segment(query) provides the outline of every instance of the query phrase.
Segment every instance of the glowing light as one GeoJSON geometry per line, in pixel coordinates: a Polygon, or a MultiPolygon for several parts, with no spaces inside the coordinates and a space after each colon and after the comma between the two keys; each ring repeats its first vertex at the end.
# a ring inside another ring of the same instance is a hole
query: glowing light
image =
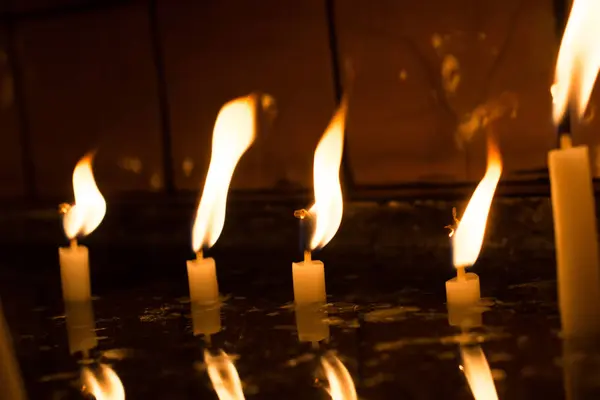
{"type": "Polygon", "coordinates": [[[453,259],[455,267],[464,267],[473,265],[476,261],[481,250],[489,213],[494,194],[502,172],[502,162],[500,153],[495,142],[491,138],[488,142],[488,152],[487,169],[485,174],[475,190],[469,202],[462,218],[453,234],[453,259]]]}
{"type": "Polygon", "coordinates": [[[92,370],[87,367],[82,368],[82,381],[84,385],[84,391],[94,396],[96,400],[125,400],[125,391],[122,383],[117,374],[107,365],[100,364],[97,373],[92,372],[92,370]]]}
{"type": "Polygon", "coordinates": [[[103,219],[106,212],[106,202],[99,190],[95,181],[92,170],[92,154],[88,154],[81,159],[77,164],[73,173],[73,182],[75,205],[64,207],[63,225],[66,236],[70,239],[74,239],[79,236],[83,236],[87,235],[97,228],[103,219]]]}
{"type": "Polygon", "coordinates": [[[321,364],[322,366],[329,384],[328,392],[333,400],[357,400],[357,395],[355,386],[351,376],[346,368],[340,360],[334,354],[330,353],[321,358],[321,364]]]}
{"type": "Polygon", "coordinates": [[[204,355],[207,368],[208,374],[219,400],[243,400],[245,399],[240,378],[231,358],[222,349],[217,356],[213,356],[209,352],[205,350],[204,355]]]}
{"type": "Polygon", "coordinates": [[[600,35],[600,24],[598,20],[600,13],[600,2],[596,0],[573,0],[572,9],[562,39],[557,59],[554,84],[551,89],[553,100],[553,120],[557,125],[565,113],[571,99],[579,118],[583,117],[593,90],[600,65],[600,46],[596,43],[600,35]]]}
{"type": "Polygon", "coordinates": [[[311,250],[324,247],[334,236],[340,225],[343,213],[343,202],[340,178],[340,169],[342,158],[346,112],[347,108],[346,101],[343,101],[330,123],[315,151],[313,172],[314,176],[314,187],[315,203],[309,211],[316,219],[316,227],[310,242],[311,250]]]}
{"type": "Polygon", "coordinates": [[[203,246],[212,247],[220,235],[224,225],[228,191],[235,168],[241,157],[253,142],[255,137],[256,111],[256,96],[251,95],[235,99],[225,104],[221,109],[217,117],[214,128],[210,163],[202,195],[197,212],[192,233],[192,247],[197,253],[203,246]]]}
{"type": "Polygon", "coordinates": [[[480,346],[461,346],[460,350],[463,362],[462,369],[465,375],[475,400],[498,400],[498,397],[490,368],[485,355],[480,346]]]}

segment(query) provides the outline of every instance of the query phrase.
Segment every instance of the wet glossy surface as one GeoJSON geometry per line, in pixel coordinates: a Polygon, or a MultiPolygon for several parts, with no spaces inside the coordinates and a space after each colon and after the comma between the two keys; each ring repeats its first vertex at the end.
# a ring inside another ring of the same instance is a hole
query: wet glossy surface
{"type": "MultiPolygon", "coordinates": [[[[217,399],[205,366],[205,348],[216,354],[221,349],[233,358],[247,399],[328,399],[320,357],[335,354],[350,372],[360,399],[473,399],[472,393],[461,369],[461,344],[480,345],[490,365],[499,399],[564,399],[561,343],[551,260],[523,260],[519,263],[490,253],[473,270],[480,274],[487,309],[483,316],[484,325],[466,334],[449,325],[444,303],[444,281],[453,274],[443,250],[417,257],[407,255],[388,260],[323,253],[327,274],[328,302],[326,319],[329,335],[317,345],[299,342],[292,300],[291,275],[292,255],[256,254],[215,254],[223,302],[220,331],[208,342],[201,336],[194,337],[185,277],[184,256],[177,252],[153,253],[152,257],[131,258],[139,249],[105,254],[114,261],[92,263],[93,292],[99,295],[93,302],[98,347],[91,352],[91,359],[111,366],[121,380],[128,399],[217,399]],[[528,270],[515,273],[509,271],[519,268],[528,270]]],[[[29,399],[82,399],[80,377],[81,355],[70,356],[56,260],[41,251],[34,258],[42,259],[28,272],[17,259],[3,269],[0,291],[29,399]]],[[[586,357],[575,357],[578,366],[585,360],[584,394],[582,389],[568,397],[572,399],[600,398],[590,392],[600,376],[597,359],[588,351],[586,357]]],[[[569,370],[580,378],[581,372],[574,367],[569,370]]]]}

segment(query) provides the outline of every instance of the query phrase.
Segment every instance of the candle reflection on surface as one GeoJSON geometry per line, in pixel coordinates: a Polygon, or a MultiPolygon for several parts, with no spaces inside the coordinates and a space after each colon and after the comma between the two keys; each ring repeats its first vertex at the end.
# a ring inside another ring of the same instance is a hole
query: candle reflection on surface
{"type": "Polygon", "coordinates": [[[344,365],[335,354],[329,352],[321,358],[321,364],[328,382],[328,387],[327,391],[333,400],[357,400],[357,395],[355,386],[352,378],[346,367],[344,365]]]}
{"type": "Polygon", "coordinates": [[[81,379],[83,386],[83,392],[93,395],[96,400],[125,400],[125,392],[124,387],[120,379],[114,370],[107,365],[100,363],[94,372],[91,367],[83,367],[81,373],[81,379]]]}
{"type": "Polygon", "coordinates": [[[236,368],[230,356],[222,350],[215,356],[211,355],[209,351],[205,350],[204,355],[209,377],[219,400],[245,400],[242,388],[242,384],[236,368]]]}
{"type": "Polygon", "coordinates": [[[481,346],[477,345],[461,345],[460,350],[462,361],[462,368],[472,393],[475,400],[498,400],[498,396],[496,390],[491,370],[481,346]]]}
{"type": "Polygon", "coordinates": [[[95,321],[92,302],[88,300],[80,302],[64,302],[68,341],[70,354],[81,352],[84,358],[87,358],[89,351],[97,346],[97,336],[95,330],[95,321]]]}
{"type": "Polygon", "coordinates": [[[12,341],[8,327],[6,323],[0,303],[0,398],[14,400],[23,400],[27,399],[18,363],[14,354],[12,341]]]}

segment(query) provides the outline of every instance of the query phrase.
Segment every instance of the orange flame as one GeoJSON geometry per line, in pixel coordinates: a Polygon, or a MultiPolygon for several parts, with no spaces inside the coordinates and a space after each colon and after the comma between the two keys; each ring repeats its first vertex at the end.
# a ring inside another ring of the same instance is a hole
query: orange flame
{"type": "Polygon", "coordinates": [[[313,168],[315,204],[311,207],[310,212],[316,219],[316,226],[310,244],[311,250],[324,247],[334,236],[340,225],[343,213],[343,202],[340,178],[340,169],[342,158],[346,112],[347,108],[346,101],[344,100],[330,122],[315,151],[313,168]]]}
{"type": "Polygon", "coordinates": [[[221,350],[219,355],[213,357],[206,349],[204,353],[208,374],[219,400],[243,400],[245,399],[242,388],[241,380],[232,360],[227,353],[221,350]]]}
{"type": "Polygon", "coordinates": [[[555,123],[559,123],[567,108],[570,100],[574,101],[575,110],[580,118],[583,116],[588,105],[589,99],[593,90],[600,65],[600,47],[596,43],[600,35],[600,24],[597,19],[600,12],[600,3],[596,0],[573,0],[573,4],[560,46],[555,71],[555,82],[551,89],[553,100],[553,118],[555,123]]]}
{"type": "Polygon", "coordinates": [[[92,170],[92,154],[86,154],[77,164],[73,173],[73,186],[74,190],[75,204],[67,209],[63,217],[63,225],[66,236],[70,239],[74,239],[78,236],[83,236],[87,235],[97,228],[101,222],[106,212],[106,202],[99,190],[95,181],[92,170]]]}
{"type": "Polygon", "coordinates": [[[92,372],[89,368],[85,367],[82,370],[82,381],[84,385],[84,390],[95,397],[96,400],[125,400],[125,391],[122,383],[117,374],[111,368],[106,365],[100,364],[98,368],[98,373],[92,372]]]}
{"type": "Polygon", "coordinates": [[[463,370],[475,400],[499,400],[494,383],[490,367],[484,354],[480,346],[461,346],[460,350],[463,363],[463,370]]]}
{"type": "Polygon", "coordinates": [[[256,96],[251,95],[235,99],[225,104],[221,109],[214,125],[211,159],[202,195],[197,212],[192,233],[192,246],[195,252],[201,250],[203,246],[212,247],[220,235],[223,229],[226,211],[226,203],[229,186],[236,166],[242,156],[251,145],[255,139],[256,105],[256,96]]]}
{"type": "Polygon", "coordinates": [[[351,376],[346,368],[336,355],[329,353],[327,355],[321,358],[321,363],[329,384],[328,392],[333,400],[357,400],[357,395],[355,386],[351,376]]]}
{"type": "Polygon", "coordinates": [[[502,162],[499,150],[495,142],[491,138],[488,142],[488,156],[486,173],[475,190],[460,221],[456,230],[453,235],[453,260],[455,268],[472,266],[476,261],[481,250],[489,213],[494,194],[502,172],[502,162]]]}

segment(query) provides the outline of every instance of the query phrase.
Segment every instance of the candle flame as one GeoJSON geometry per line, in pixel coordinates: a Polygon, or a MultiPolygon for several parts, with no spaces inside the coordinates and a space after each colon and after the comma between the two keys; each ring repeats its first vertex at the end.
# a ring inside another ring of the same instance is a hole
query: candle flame
{"type": "Polygon", "coordinates": [[[256,95],[250,95],[232,100],[225,104],[221,109],[217,117],[214,128],[210,163],[204,187],[194,223],[192,235],[192,247],[196,253],[204,247],[212,247],[220,235],[223,229],[226,211],[226,203],[229,186],[236,166],[242,156],[254,141],[256,128],[256,95]]]}
{"type": "Polygon", "coordinates": [[[333,400],[357,400],[357,395],[355,386],[351,376],[346,368],[336,355],[330,353],[321,358],[321,364],[322,366],[329,384],[328,392],[333,400]]]}
{"type": "Polygon", "coordinates": [[[96,229],[103,219],[106,212],[106,202],[99,190],[96,184],[92,170],[92,164],[93,154],[90,153],[81,158],[74,169],[73,176],[73,183],[75,203],[74,205],[64,208],[63,225],[66,236],[70,239],[74,239],[79,236],[83,236],[87,235],[96,229]]]}
{"type": "Polygon", "coordinates": [[[472,393],[475,400],[498,400],[498,397],[490,368],[485,355],[480,346],[461,346],[460,350],[463,363],[463,370],[472,393]]]}
{"type": "Polygon", "coordinates": [[[453,235],[453,259],[455,267],[464,267],[473,265],[477,259],[481,250],[489,213],[493,197],[502,172],[502,162],[499,150],[494,140],[490,137],[488,141],[487,170],[485,174],[475,190],[459,223],[453,235]]]}
{"type": "Polygon", "coordinates": [[[242,388],[241,380],[232,360],[227,353],[221,350],[219,354],[215,356],[211,355],[206,349],[204,353],[208,374],[219,400],[243,400],[245,399],[242,388]]]}
{"type": "Polygon", "coordinates": [[[84,387],[84,391],[94,396],[96,400],[125,400],[125,391],[122,383],[115,371],[106,365],[100,364],[98,368],[98,372],[94,373],[91,369],[84,367],[82,371],[82,380],[84,387]]]}
{"type": "Polygon", "coordinates": [[[313,172],[314,178],[314,188],[315,204],[311,207],[310,212],[316,219],[316,226],[310,244],[311,250],[324,247],[334,236],[340,225],[343,213],[343,202],[340,178],[340,169],[342,158],[344,139],[345,122],[347,106],[344,99],[330,122],[315,151],[313,172]]]}
{"type": "Polygon", "coordinates": [[[551,89],[553,100],[553,120],[557,125],[565,113],[571,99],[579,118],[583,117],[593,90],[600,65],[600,46],[597,45],[597,41],[600,36],[600,25],[598,18],[600,11],[600,2],[596,0],[574,0],[562,39],[557,59],[554,84],[551,89]]]}

